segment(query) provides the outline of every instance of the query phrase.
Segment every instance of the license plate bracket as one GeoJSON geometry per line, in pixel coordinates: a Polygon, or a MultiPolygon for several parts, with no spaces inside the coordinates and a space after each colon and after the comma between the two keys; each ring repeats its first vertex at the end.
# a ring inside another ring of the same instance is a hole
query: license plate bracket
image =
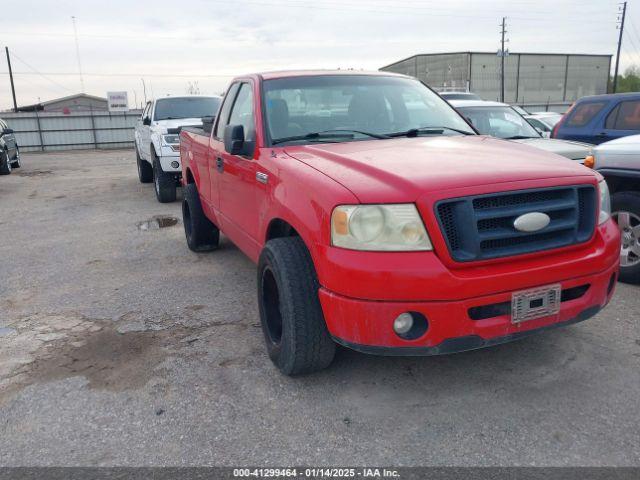
{"type": "Polygon", "coordinates": [[[530,320],[559,314],[560,309],[561,299],[561,284],[557,284],[529,289],[512,293],[512,305],[511,320],[513,324],[519,324],[530,320]]]}

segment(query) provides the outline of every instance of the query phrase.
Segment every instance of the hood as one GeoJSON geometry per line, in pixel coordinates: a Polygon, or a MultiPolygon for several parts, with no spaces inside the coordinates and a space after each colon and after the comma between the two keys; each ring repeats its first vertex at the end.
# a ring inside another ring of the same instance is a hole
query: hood
{"type": "Polygon", "coordinates": [[[560,155],[573,160],[579,160],[583,161],[585,157],[589,154],[592,145],[579,142],[545,138],[531,138],[529,139],[524,139],[514,140],[514,141],[560,155]]]}
{"type": "Polygon", "coordinates": [[[176,119],[166,120],[154,121],[153,128],[161,133],[167,133],[167,129],[172,128],[176,128],[186,126],[202,126],[202,118],[183,118],[181,119],[176,119]]]}
{"type": "Polygon", "coordinates": [[[618,154],[623,154],[638,155],[640,148],[640,135],[631,135],[612,140],[601,144],[594,148],[594,152],[614,152],[618,154]]]}
{"type": "Polygon", "coordinates": [[[442,136],[432,137],[404,138],[325,144],[292,146],[284,148],[287,154],[329,176],[353,192],[362,203],[377,202],[414,201],[425,192],[486,184],[570,176],[593,176],[594,172],[575,162],[565,161],[545,152],[512,142],[484,136],[442,136]]]}

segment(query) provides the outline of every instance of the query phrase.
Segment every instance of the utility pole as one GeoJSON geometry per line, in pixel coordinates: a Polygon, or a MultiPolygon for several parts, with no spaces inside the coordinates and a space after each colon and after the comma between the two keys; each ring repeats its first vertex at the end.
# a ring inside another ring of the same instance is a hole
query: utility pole
{"type": "Polygon", "coordinates": [[[507,32],[506,29],[506,17],[503,17],[501,27],[501,44],[500,55],[501,59],[500,92],[500,101],[503,102],[505,101],[505,56],[508,54],[505,50],[505,36],[507,32]]]}
{"type": "Polygon", "coordinates": [[[12,68],[10,58],[8,47],[5,46],[6,57],[7,59],[8,69],[10,81],[13,100],[14,109],[14,113],[18,111],[17,105],[16,98],[12,68]]]}
{"type": "Polygon", "coordinates": [[[76,53],[79,72],[81,87],[81,93],[85,93],[85,89],[82,71],[80,53],[79,47],[79,43],[75,16],[71,16],[72,21],[73,25],[75,41],[76,53]]]}
{"type": "Polygon", "coordinates": [[[619,13],[617,21],[620,22],[617,26],[619,30],[619,38],[618,40],[617,51],[615,69],[613,84],[613,93],[617,93],[618,76],[621,47],[623,35],[626,12],[627,6],[626,0],[622,5],[621,17],[619,13]]]}

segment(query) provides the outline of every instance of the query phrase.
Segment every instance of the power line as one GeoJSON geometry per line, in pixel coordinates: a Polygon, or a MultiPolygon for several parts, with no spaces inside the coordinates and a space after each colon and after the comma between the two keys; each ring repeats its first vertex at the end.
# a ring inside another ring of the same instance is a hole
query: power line
{"type": "MultiPolygon", "coordinates": [[[[237,74],[203,74],[199,73],[183,74],[173,74],[143,73],[93,73],[83,72],[84,76],[117,77],[139,77],[176,78],[235,78],[237,74]]],[[[46,75],[59,76],[76,76],[78,72],[13,72],[14,75],[38,75],[42,76],[46,75]]],[[[9,72],[0,72],[0,75],[7,75],[9,72]]],[[[11,56],[15,56],[13,52],[11,56]]],[[[69,91],[66,87],[62,87],[69,91]]]]}
{"type": "Polygon", "coordinates": [[[35,74],[43,78],[61,88],[67,91],[71,91],[70,89],[62,85],[49,77],[32,66],[20,57],[12,50],[9,55],[17,60],[33,71],[35,73],[27,72],[13,72],[15,76],[16,74],[25,75],[31,75],[35,74]]]}

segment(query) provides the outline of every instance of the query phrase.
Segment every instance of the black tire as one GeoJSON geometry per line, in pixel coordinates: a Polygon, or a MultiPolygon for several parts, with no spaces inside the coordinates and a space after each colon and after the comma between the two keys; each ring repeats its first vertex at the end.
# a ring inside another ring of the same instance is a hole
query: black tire
{"type": "Polygon", "coordinates": [[[149,183],[153,182],[153,168],[150,163],[142,159],[136,145],[135,149],[138,175],[140,183],[149,183]]]}
{"type": "Polygon", "coordinates": [[[20,168],[21,166],[21,162],[19,149],[20,148],[16,147],[16,157],[13,159],[12,164],[12,168],[20,168]]]}
{"type": "Polygon", "coordinates": [[[154,159],[153,173],[154,181],[154,188],[157,199],[160,203],[168,203],[176,201],[176,194],[177,188],[175,175],[163,171],[159,159],[152,150],[152,155],[154,159]]]}
{"type": "Polygon", "coordinates": [[[8,153],[5,149],[0,152],[0,175],[6,175],[10,174],[12,170],[12,166],[9,157],[8,153]]]}
{"type": "Polygon", "coordinates": [[[258,301],[261,322],[269,356],[275,365],[286,375],[294,375],[315,372],[328,367],[334,358],[336,346],[328,332],[318,296],[319,284],[311,257],[303,241],[298,237],[286,237],[271,240],[267,242],[260,256],[258,267],[258,301]]]}
{"type": "Polygon", "coordinates": [[[182,204],[183,220],[186,238],[189,249],[195,252],[201,252],[215,250],[219,244],[219,230],[205,215],[202,208],[197,188],[195,184],[187,184],[183,190],[183,200],[182,204]]]}
{"type": "Polygon", "coordinates": [[[621,249],[632,247],[635,252],[632,251],[628,257],[631,265],[625,267],[621,262],[619,280],[626,283],[640,284],[640,237],[637,233],[640,228],[640,192],[617,192],[612,197],[612,215],[616,221],[620,212],[628,212],[631,222],[630,228],[625,229],[623,225],[619,225],[623,239],[621,249]]]}

